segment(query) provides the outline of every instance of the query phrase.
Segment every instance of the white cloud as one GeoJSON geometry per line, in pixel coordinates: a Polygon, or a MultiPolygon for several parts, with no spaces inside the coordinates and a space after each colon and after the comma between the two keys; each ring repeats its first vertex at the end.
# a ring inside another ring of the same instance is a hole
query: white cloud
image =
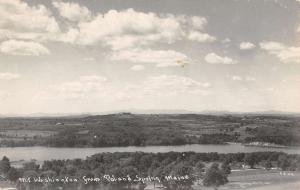
{"type": "Polygon", "coordinates": [[[0,52],[5,54],[14,55],[21,55],[36,56],[49,54],[50,52],[46,47],[39,43],[35,42],[23,41],[12,40],[8,40],[3,42],[0,44],[0,52]]]}
{"type": "Polygon", "coordinates": [[[191,35],[188,31],[192,29],[202,29],[207,22],[205,18],[196,16],[193,17],[181,15],[166,14],[162,14],[139,12],[132,9],[122,10],[123,11],[111,10],[106,13],[97,15],[89,21],[79,23],[77,27],[69,28],[68,31],[56,39],[59,41],[68,42],[73,44],[88,45],[92,45],[100,43],[110,47],[114,50],[126,49],[129,48],[152,45],[158,43],[165,43],[170,44],[182,39],[191,38],[194,40],[203,41],[213,41],[215,38],[203,32],[197,34],[195,30],[191,35]]]}
{"type": "Polygon", "coordinates": [[[288,47],[282,44],[283,43],[273,42],[261,42],[260,45],[261,49],[265,50],[271,54],[276,56],[282,63],[300,63],[300,47],[288,47]]]}
{"type": "Polygon", "coordinates": [[[222,40],[221,43],[225,44],[231,42],[231,39],[230,38],[226,38],[222,40]]]}
{"type": "Polygon", "coordinates": [[[277,57],[284,63],[300,63],[300,47],[289,47],[285,49],[277,54],[277,57]]]}
{"type": "Polygon", "coordinates": [[[234,75],[232,76],[226,76],[229,78],[234,81],[246,81],[251,82],[252,81],[256,81],[256,78],[252,76],[248,76],[244,77],[242,76],[234,75]]]}
{"type": "Polygon", "coordinates": [[[242,81],[244,79],[242,77],[238,76],[235,75],[235,76],[230,77],[233,79],[231,80],[238,81],[242,81]]]}
{"type": "Polygon", "coordinates": [[[249,42],[244,42],[240,43],[240,46],[239,46],[241,50],[250,50],[255,48],[256,47],[253,43],[249,42]]]}
{"type": "Polygon", "coordinates": [[[186,32],[186,38],[192,41],[203,42],[212,42],[216,40],[216,38],[207,33],[202,32],[202,31],[207,23],[207,19],[203,17],[195,16],[193,16],[188,19],[187,19],[191,26],[191,30],[188,32],[186,32]]]}
{"type": "Polygon", "coordinates": [[[88,8],[77,3],[54,0],[52,4],[61,16],[61,28],[50,10],[45,5],[39,4],[34,6],[20,0],[0,0],[0,40],[7,40],[11,39],[23,41],[32,41],[40,43],[51,41],[67,43],[79,45],[101,45],[110,47],[113,50],[119,50],[131,48],[140,48],[143,46],[150,46],[156,44],[164,43],[171,44],[177,41],[185,39],[201,42],[211,42],[217,40],[212,35],[198,30],[203,30],[207,22],[206,18],[199,16],[194,16],[167,14],[161,14],[150,12],[141,12],[129,9],[119,11],[115,10],[110,10],[105,13],[95,13],[94,16],[88,8]],[[71,24],[65,21],[71,21],[71,24]]]}
{"type": "Polygon", "coordinates": [[[67,2],[55,1],[51,4],[53,4],[53,6],[57,8],[61,16],[71,21],[76,22],[82,21],[86,21],[91,19],[91,12],[87,8],[76,3],[71,2],[67,2]]]}
{"type": "Polygon", "coordinates": [[[47,91],[42,93],[42,97],[39,98],[49,99],[52,99],[53,93],[54,95],[55,93],[58,98],[69,99],[79,99],[88,97],[89,95],[92,96],[96,94],[97,95],[106,95],[107,91],[107,85],[106,87],[107,80],[106,78],[101,76],[95,75],[91,75],[89,76],[82,76],[77,80],[68,82],[64,82],[60,84],[50,86],[48,90],[47,91]]]}
{"type": "Polygon", "coordinates": [[[156,76],[148,77],[142,85],[143,93],[144,95],[159,96],[175,96],[179,94],[209,95],[211,93],[208,89],[211,85],[210,83],[204,82],[200,82],[188,77],[179,76],[175,75],[158,75],[160,76],[156,76]]]}
{"type": "Polygon", "coordinates": [[[191,31],[188,36],[188,39],[192,41],[203,42],[213,42],[217,39],[216,38],[206,33],[202,33],[197,31],[191,31]]]}
{"type": "Polygon", "coordinates": [[[212,93],[210,90],[211,84],[207,82],[200,82],[191,78],[182,76],[174,75],[160,75],[156,76],[152,76],[148,77],[143,81],[136,84],[129,84],[125,85],[123,89],[119,89],[120,94],[125,94],[128,99],[160,98],[172,96],[176,97],[179,96],[184,95],[185,97],[190,95],[193,96],[206,96],[212,93]]]}
{"type": "Polygon", "coordinates": [[[12,80],[20,78],[20,75],[15,73],[11,73],[5,72],[7,73],[0,73],[0,80],[12,80]]]}
{"type": "Polygon", "coordinates": [[[113,50],[118,50],[152,45],[162,43],[170,44],[183,39],[188,39],[201,42],[210,42],[216,39],[208,33],[196,31],[197,30],[203,30],[207,22],[206,18],[198,16],[193,16],[166,14],[159,14],[151,12],[141,12],[130,9],[118,11],[116,10],[110,10],[105,13],[95,13],[94,16],[88,8],[77,3],[58,1],[56,0],[52,3],[62,17],[62,30],[59,26],[58,23],[50,10],[46,6],[39,4],[34,6],[20,0],[0,0],[0,40],[6,40],[10,39],[21,40],[29,40],[39,42],[53,41],[81,45],[101,45],[110,47],[113,50]],[[74,23],[68,23],[65,21],[71,21],[74,23]]]}
{"type": "Polygon", "coordinates": [[[245,79],[247,81],[256,81],[256,78],[251,76],[246,76],[245,79]]]}
{"type": "Polygon", "coordinates": [[[97,100],[105,99],[105,101],[114,101],[145,99],[161,98],[171,96],[177,97],[178,95],[204,96],[211,94],[210,88],[211,84],[206,82],[200,82],[188,77],[173,75],[160,75],[156,76],[150,76],[136,83],[119,83],[119,84],[109,81],[105,77],[97,76],[85,76],[73,81],[65,82],[51,86],[37,95],[34,99],[47,100],[52,99],[75,100],[83,100],[88,99],[97,100]]]}
{"type": "Polygon", "coordinates": [[[261,50],[262,49],[263,49],[271,53],[275,53],[276,54],[286,48],[285,47],[283,44],[276,42],[271,41],[269,42],[264,42],[260,43],[261,50]]]}
{"type": "Polygon", "coordinates": [[[79,23],[78,29],[73,29],[71,34],[67,35],[73,35],[71,43],[82,44],[86,45],[95,44],[101,42],[112,47],[114,49],[118,49],[136,46],[137,45],[148,45],[157,42],[164,42],[171,43],[183,36],[183,29],[181,25],[181,18],[175,16],[170,14],[168,15],[158,15],[154,13],[150,13],[138,12],[132,9],[126,9],[128,10],[121,11],[111,10],[104,14],[99,14],[90,21],[88,22],[79,23]]]}
{"type": "Polygon", "coordinates": [[[120,61],[128,61],[136,63],[155,63],[157,67],[179,66],[178,61],[188,61],[188,57],[184,54],[173,50],[159,50],[145,49],[147,50],[139,49],[131,49],[127,50],[124,50],[116,52],[115,51],[111,57],[111,60],[120,61]]]}
{"type": "Polygon", "coordinates": [[[137,71],[141,71],[145,69],[146,68],[142,65],[135,65],[131,67],[130,70],[137,71]]]}
{"type": "Polygon", "coordinates": [[[214,53],[210,53],[206,55],[205,58],[204,58],[207,63],[214,64],[236,64],[237,62],[231,58],[229,57],[222,57],[214,53]]]}
{"type": "Polygon", "coordinates": [[[99,83],[106,82],[107,80],[107,78],[105,77],[100,76],[96,75],[89,75],[85,76],[82,76],[79,78],[81,82],[94,83],[99,83]]]}
{"type": "Polygon", "coordinates": [[[192,16],[190,20],[191,20],[192,25],[195,29],[202,30],[207,23],[207,19],[203,17],[196,16],[192,16]]]}
{"type": "Polygon", "coordinates": [[[60,31],[60,29],[55,19],[52,15],[50,11],[43,5],[33,6],[29,6],[27,3],[20,0],[0,0],[0,39],[14,38],[21,39],[28,39],[45,38],[45,35],[51,33],[56,33],[60,31]]]}

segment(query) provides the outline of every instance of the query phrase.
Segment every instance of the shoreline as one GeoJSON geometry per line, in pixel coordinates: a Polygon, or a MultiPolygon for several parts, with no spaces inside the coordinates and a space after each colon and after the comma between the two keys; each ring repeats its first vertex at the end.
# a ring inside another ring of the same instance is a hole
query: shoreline
{"type": "Polygon", "coordinates": [[[247,147],[254,147],[273,148],[300,148],[300,145],[296,145],[290,146],[276,144],[264,142],[252,142],[248,143],[236,142],[223,142],[225,143],[211,144],[190,144],[170,145],[154,145],[134,146],[104,146],[100,147],[88,146],[72,146],[74,147],[66,146],[59,147],[57,146],[43,146],[39,145],[29,146],[1,146],[0,144],[0,148],[29,148],[33,147],[48,148],[68,148],[72,149],[79,148],[89,148],[87,149],[94,148],[134,148],[153,147],[169,147],[192,146],[196,145],[205,146],[220,146],[237,145],[241,145],[247,147]]]}

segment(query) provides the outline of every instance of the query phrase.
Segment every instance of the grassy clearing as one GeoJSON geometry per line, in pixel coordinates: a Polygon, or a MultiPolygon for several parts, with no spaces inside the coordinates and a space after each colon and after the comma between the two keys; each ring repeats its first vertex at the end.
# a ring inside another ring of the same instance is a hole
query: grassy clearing
{"type": "MultiPolygon", "coordinates": [[[[248,190],[300,190],[300,172],[285,172],[284,174],[279,170],[271,170],[258,169],[254,170],[250,170],[234,171],[230,174],[229,178],[229,183],[224,186],[220,187],[219,190],[243,190],[241,189],[248,190]]],[[[212,190],[213,188],[199,186],[194,189],[201,190],[212,190]]]]}
{"type": "Polygon", "coordinates": [[[56,133],[57,132],[52,131],[48,131],[34,130],[3,130],[5,131],[0,131],[0,134],[8,137],[18,137],[20,138],[27,137],[31,138],[35,136],[43,137],[47,137],[56,133]]]}

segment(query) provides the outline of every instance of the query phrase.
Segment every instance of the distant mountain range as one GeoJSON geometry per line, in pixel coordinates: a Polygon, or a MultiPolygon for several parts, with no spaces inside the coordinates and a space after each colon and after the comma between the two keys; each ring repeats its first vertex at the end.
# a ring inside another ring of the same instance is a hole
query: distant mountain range
{"type": "Polygon", "coordinates": [[[201,111],[177,110],[147,110],[137,109],[133,109],[131,110],[120,110],[101,112],[95,112],[73,113],[40,113],[18,114],[0,114],[0,117],[53,117],[83,117],[95,115],[104,115],[122,113],[143,114],[194,114],[215,115],[238,115],[240,114],[245,115],[243,114],[252,115],[293,115],[300,116],[300,112],[286,112],[273,110],[254,112],[243,112],[221,111],[207,110],[201,111]]]}

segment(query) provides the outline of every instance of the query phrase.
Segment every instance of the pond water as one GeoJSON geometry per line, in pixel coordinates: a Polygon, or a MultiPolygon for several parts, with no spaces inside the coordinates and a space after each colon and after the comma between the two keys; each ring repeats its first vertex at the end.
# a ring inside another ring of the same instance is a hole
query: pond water
{"type": "Polygon", "coordinates": [[[135,147],[134,146],[128,147],[117,147],[95,148],[66,148],[44,147],[17,147],[13,148],[5,147],[0,147],[0,158],[7,156],[11,161],[28,160],[34,159],[40,161],[55,159],[70,159],[81,158],[83,159],[94,154],[108,152],[112,153],[115,152],[134,152],[138,151],[155,153],[162,152],[160,153],[172,151],[177,152],[183,152],[192,151],[200,153],[210,152],[225,153],[249,152],[270,151],[279,151],[284,152],[290,154],[300,154],[300,147],[280,148],[259,147],[249,146],[244,146],[240,144],[231,143],[226,145],[198,145],[198,144],[178,146],[157,146],[135,147]]]}

